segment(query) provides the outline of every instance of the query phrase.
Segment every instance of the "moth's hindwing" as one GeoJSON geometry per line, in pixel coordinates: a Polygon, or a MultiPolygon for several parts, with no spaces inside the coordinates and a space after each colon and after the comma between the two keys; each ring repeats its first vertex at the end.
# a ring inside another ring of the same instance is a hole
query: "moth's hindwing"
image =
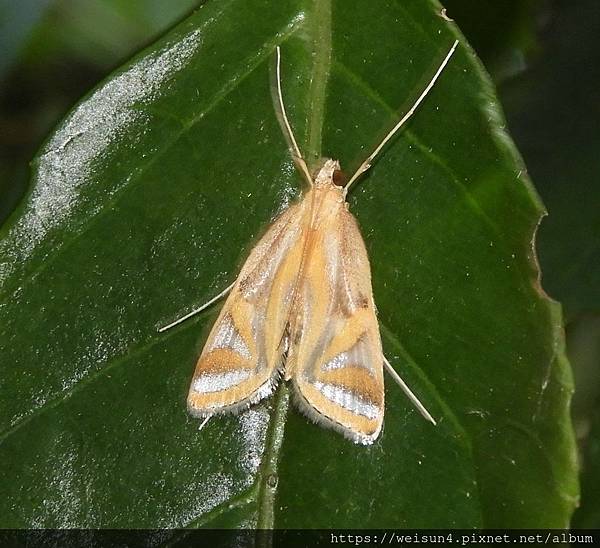
{"type": "MultiPolygon", "coordinates": [[[[376,439],[382,427],[384,410],[383,354],[373,298],[368,257],[357,223],[341,202],[339,207],[323,207],[324,215],[317,223],[312,235],[310,250],[299,285],[296,312],[291,323],[289,356],[286,371],[295,387],[301,409],[314,420],[334,428],[357,443],[370,444],[376,439]]],[[[331,190],[335,198],[339,202],[338,192],[331,190]]]]}
{"type": "Polygon", "coordinates": [[[303,222],[306,206],[304,201],[287,209],[271,226],[249,255],[229,296],[208,338],[195,370],[188,395],[188,409],[194,416],[205,416],[222,411],[234,411],[269,395],[277,383],[282,356],[287,342],[285,331],[289,315],[291,295],[301,263],[303,222]]]}

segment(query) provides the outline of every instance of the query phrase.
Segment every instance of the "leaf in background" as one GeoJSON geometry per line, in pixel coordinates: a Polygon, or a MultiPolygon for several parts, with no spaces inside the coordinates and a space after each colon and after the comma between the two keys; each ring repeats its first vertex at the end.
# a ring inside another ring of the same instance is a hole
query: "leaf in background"
{"type": "Polygon", "coordinates": [[[0,225],[12,210],[24,192],[25,184],[27,179],[24,166],[14,167],[12,144],[20,141],[23,133],[23,125],[12,124],[5,118],[7,77],[31,37],[32,30],[47,9],[50,0],[22,0],[18,2],[3,2],[0,6],[0,225]]]}
{"type": "Polygon", "coordinates": [[[50,0],[22,0],[19,2],[4,2],[0,7],[0,82],[4,79],[5,75],[24,48],[30,37],[31,31],[42,16],[47,8],[50,0]]]}
{"type": "Polygon", "coordinates": [[[26,62],[36,66],[60,56],[74,62],[107,70],[114,68],[117,63],[154,39],[200,4],[203,0],[172,0],[168,2],[157,0],[105,0],[101,2],[90,2],[86,0],[64,0],[60,2],[53,2],[42,23],[35,30],[26,51],[26,62]]]}
{"type": "Polygon", "coordinates": [[[496,84],[514,76],[527,68],[527,58],[538,48],[535,30],[540,0],[506,0],[502,2],[472,2],[468,0],[447,0],[443,3],[447,9],[447,14],[456,21],[490,74],[496,84]]]}
{"type": "Polygon", "coordinates": [[[572,524],[574,528],[598,528],[600,524],[600,465],[598,457],[600,453],[600,368],[600,314],[586,315],[570,323],[567,332],[569,358],[573,366],[576,391],[572,406],[572,415],[579,448],[579,458],[582,496],[580,505],[574,513],[572,524]]]}
{"type": "Polygon", "coordinates": [[[563,303],[568,321],[567,344],[577,387],[572,410],[581,452],[582,478],[582,500],[572,522],[575,527],[600,527],[600,514],[598,494],[600,490],[600,469],[596,463],[600,443],[600,350],[598,343],[600,332],[600,249],[598,236],[600,232],[600,188],[598,184],[600,135],[600,110],[598,106],[598,83],[600,76],[600,54],[594,42],[600,31],[600,5],[593,0],[582,0],[567,4],[556,2],[545,5],[539,17],[547,22],[539,40],[541,53],[530,69],[519,78],[505,83],[500,89],[511,127],[549,213],[542,224],[537,238],[544,285],[549,294],[563,303]]]}
{"type": "Polygon", "coordinates": [[[600,312],[600,251],[598,236],[600,232],[600,187],[598,183],[600,135],[600,110],[598,106],[598,82],[600,78],[600,50],[593,44],[600,31],[600,5],[594,0],[582,0],[575,5],[555,3],[546,15],[549,21],[541,43],[545,53],[523,77],[507,83],[501,88],[503,101],[507,109],[511,128],[550,214],[542,223],[538,237],[540,261],[542,266],[544,286],[550,295],[562,302],[569,320],[586,311],[600,312]]]}
{"type": "Polygon", "coordinates": [[[165,527],[169,526],[394,527],[566,527],[577,497],[573,437],[567,408],[573,387],[562,344],[560,310],[541,293],[531,240],[542,209],[507,134],[487,78],[465,41],[415,119],[389,147],[349,198],[369,250],[385,353],[440,421],[436,429],[424,421],[392,382],[388,382],[384,435],[371,447],[355,446],[336,433],[319,428],[293,410],[286,388],[239,416],[214,418],[201,432],[185,410],[185,397],[194,364],[217,309],[161,336],[155,329],[218,293],[235,278],[240,263],[274,215],[299,196],[299,182],[273,112],[268,75],[276,44],[282,45],[286,102],[301,145],[312,160],[321,154],[339,158],[350,173],[422,89],[457,33],[431,1],[381,2],[376,10],[364,0],[329,2],[290,0],[270,4],[234,0],[211,2],[105,82],[74,109],[37,156],[31,193],[2,230],[0,248],[2,374],[0,480],[7,489],[0,505],[1,526],[165,527]]]}
{"type": "Polygon", "coordinates": [[[54,127],[76,100],[105,74],[143,46],[151,42],[198,4],[202,0],[173,0],[166,2],[159,0],[105,0],[101,2],[90,2],[86,0],[64,0],[60,2],[45,0],[21,0],[17,2],[0,2],[0,225],[9,216],[27,189],[29,161],[45,135],[54,127]]]}
{"type": "Polygon", "coordinates": [[[600,404],[597,403],[594,410],[589,416],[589,430],[586,436],[584,449],[582,457],[583,471],[581,476],[582,494],[582,504],[576,511],[573,517],[572,527],[577,528],[597,529],[600,523],[600,412],[600,404]]]}

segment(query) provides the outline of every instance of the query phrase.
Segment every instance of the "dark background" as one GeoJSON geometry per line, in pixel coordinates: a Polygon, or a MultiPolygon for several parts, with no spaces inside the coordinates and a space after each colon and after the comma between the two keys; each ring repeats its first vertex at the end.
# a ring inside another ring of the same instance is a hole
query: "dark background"
{"type": "MultiPolygon", "coordinates": [[[[458,23],[495,81],[512,136],[525,159],[529,173],[548,210],[537,235],[537,247],[543,274],[543,286],[550,296],[562,302],[564,308],[568,351],[574,370],[577,388],[573,404],[573,417],[579,445],[583,501],[572,522],[575,527],[600,527],[600,28],[600,2],[596,0],[446,0],[447,14],[458,23]]],[[[0,0],[0,225],[5,221],[28,188],[29,162],[44,139],[63,116],[84,95],[115,68],[201,4],[199,0],[0,0]]]]}

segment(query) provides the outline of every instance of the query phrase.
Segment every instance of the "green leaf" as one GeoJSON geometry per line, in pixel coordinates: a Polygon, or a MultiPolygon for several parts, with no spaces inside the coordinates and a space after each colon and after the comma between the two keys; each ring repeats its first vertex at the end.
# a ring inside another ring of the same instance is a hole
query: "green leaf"
{"type": "Polygon", "coordinates": [[[577,528],[600,528],[600,463],[599,459],[600,451],[600,370],[597,366],[600,362],[600,314],[583,316],[570,324],[567,334],[569,358],[573,366],[576,391],[572,406],[572,413],[579,449],[579,459],[581,483],[581,503],[573,517],[572,525],[577,528]]]}
{"type": "Polygon", "coordinates": [[[540,259],[544,275],[544,285],[549,294],[562,302],[569,322],[583,312],[600,312],[600,249],[598,245],[600,188],[597,182],[600,165],[598,150],[600,146],[600,112],[594,99],[600,75],[600,52],[592,43],[600,31],[600,12],[596,0],[584,0],[576,7],[570,4],[555,5],[542,15],[550,21],[541,44],[544,54],[523,77],[502,87],[502,98],[507,110],[511,127],[527,161],[528,166],[550,215],[542,223],[538,239],[540,259]],[[573,73],[582,75],[574,80],[573,73]]]}
{"type": "Polygon", "coordinates": [[[594,412],[589,417],[588,428],[584,450],[582,453],[583,469],[581,478],[582,490],[582,503],[573,516],[573,526],[579,528],[597,529],[600,525],[600,403],[597,403],[594,412]]]}
{"type": "Polygon", "coordinates": [[[203,428],[185,412],[185,397],[194,365],[218,307],[160,336],[155,329],[217,294],[234,279],[240,264],[273,217],[301,194],[301,179],[294,169],[274,114],[269,79],[276,45],[282,45],[285,99],[299,141],[312,163],[321,154],[338,158],[350,173],[418,95],[458,33],[432,1],[382,2],[375,8],[363,0],[324,2],[285,0],[269,4],[232,0],[209,3],[106,81],[76,107],[36,157],[32,191],[2,231],[0,243],[2,380],[0,456],[5,494],[0,503],[1,526],[135,526],[292,527],[346,526],[475,527],[566,527],[577,497],[573,437],[568,412],[572,383],[562,344],[560,310],[541,293],[531,238],[543,210],[508,136],[488,79],[465,41],[411,123],[387,148],[349,198],[368,247],[385,353],[438,420],[437,428],[425,422],[388,378],[385,429],[372,447],[358,446],[309,422],[293,408],[287,388],[238,416],[215,417],[203,428]]]}
{"type": "Polygon", "coordinates": [[[474,3],[467,0],[445,0],[444,5],[447,9],[447,15],[455,20],[484,64],[496,84],[500,83],[524,71],[527,67],[527,59],[537,48],[537,39],[535,31],[539,24],[540,0],[506,0],[502,2],[480,2],[474,3]]]}
{"type": "Polygon", "coordinates": [[[32,30],[43,15],[48,6],[50,0],[22,0],[21,2],[15,3],[3,3],[0,7],[0,80],[4,80],[7,73],[21,53],[30,38],[32,30]]]}
{"type": "Polygon", "coordinates": [[[540,34],[540,55],[522,77],[504,84],[500,89],[511,127],[525,157],[527,164],[548,209],[537,238],[545,288],[550,295],[562,301],[567,319],[567,346],[574,371],[576,391],[572,409],[579,448],[582,492],[581,503],[573,518],[573,527],[596,528],[600,526],[600,467],[597,460],[600,447],[600,296],[600,249],[598,245],[600,189],[597,183],[600,161],[598,154],[600,114],[593,99],[600,74],[600,54],[592,42],[600,31],[600,12],[595,0],[585,0],[576,4],[546,4],[540,14],[546,22],[544,32],[540,34]]]}
{"type": "Polygon", "coordinates": [[[69,2],[54,2],[43,22],[35,31],[26,53],[29,63],[39,65],[53,61],[57,57],[66,57],[72,64],[77,63],[95,67],[114,68],[117,62],[125,58],[157,36],[200,4],[203,0],[171,0],[167,2],[159,0],[106,0],[100,2],[90,2],[83,0],[77,0],[69,2]]]}

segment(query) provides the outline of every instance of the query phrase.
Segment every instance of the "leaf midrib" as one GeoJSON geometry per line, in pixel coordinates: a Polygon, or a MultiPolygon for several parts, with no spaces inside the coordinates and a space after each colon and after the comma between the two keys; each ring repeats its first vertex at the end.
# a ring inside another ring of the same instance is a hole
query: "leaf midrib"
{"type": "Polygon", "coordinates": [[[325,116],[326,93],[331,67],[332,46],[331,25],[331,0],[321,0],[316,2],[316,7],[313,15],[314,25],[311,48],[315,59],[312,72],[311,82],[308,95],[309,117],[307,149],[305,153],[308,157],[309,162],[318,159],[321,155],[323,123],[325,116]]]}
{"type": "MultiPolygon", "coordinates": [[[[308,96],[309,116],[307,153],[309,160],[320,156],[327,89],[331,67],[332,42],[331,33],[331,0],[317,0],[314,11],[308,19],[308,23],[314,62],[312,66],[312,76],[308,96]]],[[[257,529],[272,529],[275,525],[275,504],[277,488],[268,485],[269,480],[277,477],[277,469],[281,448],[283,443],[285,426],[289,411],[289,389],[283,380],[274,397],[274,404],[265,447],[257,480],[258,487],[257,506],[257,529]]]]}

